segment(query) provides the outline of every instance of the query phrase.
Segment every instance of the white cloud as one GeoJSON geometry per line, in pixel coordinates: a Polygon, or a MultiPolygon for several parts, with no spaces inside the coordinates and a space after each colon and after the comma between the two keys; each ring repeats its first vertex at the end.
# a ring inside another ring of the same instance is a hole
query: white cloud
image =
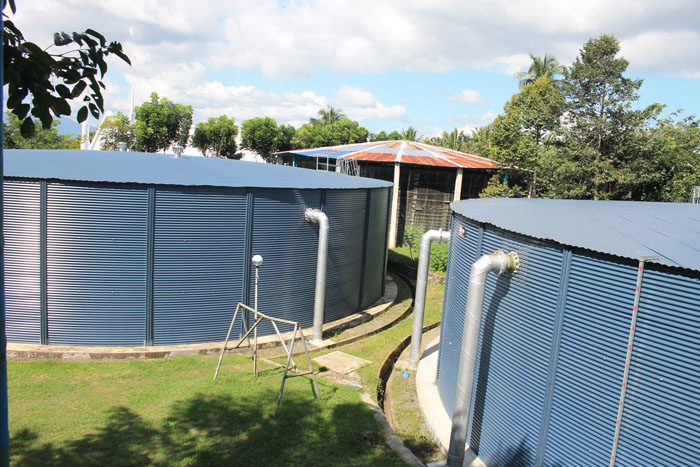
{"type": "Polygon", "coordinates": [[[347,86],[343,86],[337,91],[333,100],[333,104],[339,106],[346,115],[351,119],[360,121],[367,120],[384,120],[401,118],[405,115],[406,109],[401,105],[386,106],[381,102],[372,93],[358,88],[347,86]]]}
{"type": "Polygon", "coordinates": [[[661,72],[674,70],[676,74],[692,78],[700,78],[700,56],[697,51],[700,50],[700,32],[696,31],[685,30],[672,32],[654,31],[648,32],[623,40],[621,44],[621,55],[630,61],[630,71],[640,72],[651,71],[661,72]]]}
{"type": "Polygon", "coordinates": [[[52,33],[59,29],[70,31],[94,27],[110,39],[128,43],[128,51],[141,66],[156,70],[161,62],[199,61],[208,67],[258,70],[268,77],[281,78],[310,77],[321,67],[342,73],[381,73],[391,70],[438,72],[459,68],[476,68],[498,70],[509,74],[524,68],[528,62],[528,53],[553,53],[563,64],[570,63],[586,39],[613,32],[626,46],[633,66],[643,70],[695,77],[700,70],[696,53],[685,56],[689,64],[657,52],[644,57],[644,45],[650,45],[653,51],[665,49],[675,57],[675,49],[697,51],[699,11],[696,0],[634,0],[571,2],[545,0],[493,2],[489,0],[448,0],[436,1],[312,0],[289,2],[236,0],[229,2],[200,0],[195,5],[187,1],[134,0],[125,2],[76,0],[21,3],[14,19],[28,37],[36,38],[39,44],[50,44],[52,33]],[[148,55],[152,60],[140,61],[148,55]],[[638,67],[630,57],[640,62],[638,67]]]}
{"type": "Polygon", "coordinates": [[[470,89],[464,89],[455,95],[448,98],[448,100],[472,106],[480,107],[487,106],[486,102],[482,99],[480,95],[477,91],[470,89]]]}
{"type": "Polygon", "coordinates": [[[469,115],[457,116],[443,119],[442,122],[452,126],[445,130],[449,132],[452,128],[456,128],[461,131],[467,134],[472,134],[475,129],[488,125],[497,117],[497,114],[489,110],[480,116],[469,115]]]}

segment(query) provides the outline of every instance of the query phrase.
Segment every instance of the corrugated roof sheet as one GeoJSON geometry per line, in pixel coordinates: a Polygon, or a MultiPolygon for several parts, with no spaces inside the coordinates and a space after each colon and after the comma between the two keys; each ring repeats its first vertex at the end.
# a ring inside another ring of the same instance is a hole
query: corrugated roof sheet
{"type": "Polygon", "coordinates": [[[428,166],[433,166],[490,169],[501,167],[492,160],[478,156],[418,142],[398,141],[379,141],[381,142],[357,143],[311,149],[292,150],[276,153],[280,155],[298,155],[314,157],[344,158],[362,160],[388,162],[401,161],[399,162],[428,166]],[[376,157],[381,153],[383,157],[376,157]]]}
{"type": "Polygon", "coordinates": [[[323,188],[334,189],[352,189],[390,187],[391,183],[379,180],[338,174],[332,172],[314,171],[277,165],[191,156],[176,159],[172,155],[126,152],[64,150],[4,150],[4,176],[9,177],[78,181],[196,186],[315,189],[323,188]]]}
{"type": "Polygon", "coordinates": [[[638,260],[644,256],[658,256],[656,263],[700,271],[700,206],[688,203],[664,203],[616,201],[555,200],[543,199],[493,199],[465,200],[452,203],[451,209],[465,217],[510,231],[544,240],[550,240],[566,245],[638,260]]]}

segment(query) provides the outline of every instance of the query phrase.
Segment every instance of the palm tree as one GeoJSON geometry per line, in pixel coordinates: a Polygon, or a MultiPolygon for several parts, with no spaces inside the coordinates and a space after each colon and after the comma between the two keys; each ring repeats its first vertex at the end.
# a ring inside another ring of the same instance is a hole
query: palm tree
{"type": "Polygon", "coordinates": [[[467,138],[463,131],[461,131],[456,128],[449,133],[445,132],[444,131],[441,138],[442,142],[441,146],[445,147],[452,150],[461,151],[465,142],[467,138]]]}
{"type": "Polygon", "coordinates": [[[404,130],[403,128],[401,132],[400,131],[401,138],[402,140],[413,141],[419,141],[421,137],[418,134],[416,129],[411,126],[409,126],[409,128],[404,130]]]}
{"type": "Polygon", "coordinates": [[[319,122],[324,125],[329,125],[335,123],[341,119],[346,117],[342,112],[342,110],[334,108],[333,106],[327,105],[327,107],[318,111],[317,115],[319,116],[319,119],[311,119],[311,123],[319,122]]]}
{"type": "Polygon", "coordinates": [[[530,56],[532,62],[527,72],[519,72],[515,74],[516,79],[518,79],[520,89],[540,78],[546,78],[553,82],[558,88],[558,79],[554,76],[563,74],[564,68],[563,66],[559,65],[555,57],[547,54],[545,54],[544,59],[531,53],[530,56]]]}

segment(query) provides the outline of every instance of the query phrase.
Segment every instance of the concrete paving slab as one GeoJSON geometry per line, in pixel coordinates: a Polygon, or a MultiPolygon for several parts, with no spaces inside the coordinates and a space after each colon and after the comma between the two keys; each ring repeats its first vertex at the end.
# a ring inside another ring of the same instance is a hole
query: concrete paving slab
{"type": "Polygon", "coordinates": [[[325,367],[334,372],[339,373],[344,375],[352,372],[364,365],[371,363],[370,361],[338,351],[335,351],[325,355],[314,359],[318,364],[325,367]]]}
{"type": "MultiPolygon", "coordinates": [[[[429,343],[419,362],[416,375],[416,385],[418,402],[426,422],[434,437],[440,444],[443,451],[448,451],[452,425],[452,421],[442,403],[436,383],[439,337],[429,343]]],[[[464,467],[487,467],[467,446],[464,463],[464,467]]],[[[430,465],[440,466],[445,463],[431,463],[430,465]]]]}

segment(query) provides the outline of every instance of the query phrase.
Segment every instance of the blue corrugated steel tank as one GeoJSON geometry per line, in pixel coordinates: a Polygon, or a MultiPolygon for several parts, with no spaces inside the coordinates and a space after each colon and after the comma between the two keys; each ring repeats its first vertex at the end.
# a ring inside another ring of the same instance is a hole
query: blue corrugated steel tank
{"type": "Polygon", "coordinates": [[[486,465],[611,465],[700,465],[700,244],[700,210],[697,205],[662,203],[511,199],[464,200],[452,204],[452,226],[438,364],[437,386],[445,409],[452,416],[471,264],[478,258],[498,250],[518,252],[521,267],[515,274],[491,275],[487,279],[468,427],[467,442],[486,465]]]}
{"type": "MultiPolygon", "coordinates": [[[[264,263],[260,268],[259,309],[270,315],[301,322],[305,328],[312,325],[317,252],[318,226],[304,220],[306,208],[322,209],[330,220],[325,323],[350,315],[375,302],[383,294],[390,182],[265,164],[197,157],[118,152],[82,151],[10,150],[5,151],[4,212],[7,324],[8,342],[63,345],[133,346],[216,342],[224,339],[237,302],[253,305],[254,269],[249,262],[253,254],[263,255],[264,263]]],[[[261,326],[261,334],[274,332],[273,328],[261,326]]]]}

